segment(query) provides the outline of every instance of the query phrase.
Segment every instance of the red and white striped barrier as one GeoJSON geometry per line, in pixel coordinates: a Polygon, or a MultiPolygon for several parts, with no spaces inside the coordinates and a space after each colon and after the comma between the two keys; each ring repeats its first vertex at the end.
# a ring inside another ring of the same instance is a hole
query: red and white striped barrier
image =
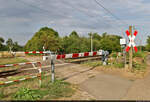
{"type": "Polygon", "coordinates": [[[56,55],[56,59],[60,59],[73,58],[83,57],[94,56],[99,55],[99,53],[97,52],[86,52],[84,53],[80,53],[66,54],[60,55],[56,55]]]}
{"type": "Polygon", "coordinates": [[[0,83],[0,85],[6,85],[11,83],[23,81],[28,79],[32,79],[40,76],[30,76],[32,77],[28,77],[16,80],[4,82],[0,83]]]}
{"type": "MultiPolygon", "coordinates": [[[[39,83],[41,87],[42,74],[41,76],[42,71],[41,67],[42,69],[42,65],[41,62],[27,62],[29,63],[24,63],[12,64],[4,65],[0,65],[0,69],[2,67],[7,67],[20,65],[31,64],[35,64],[35,63],[39,64],[39,68],[37,68],[39,72],[37,76],[32,76],[20,79],[11,81],[4,82],[0,83],[0,85],[4,85],[9,84],[14,82],[18,82],[23,81],[28,79],[32,79],[38,77],[39,77],[39,83]]],[[[34,65],[34,67],[35,67],[35,66],[34,65]]]]}
{"type": "MultiPolygon", "coordinates": [[[[55,59],[62,59],[73,58],[84,57],[93,56],[102,55],[102,51],[98,51],[96,52],[92,52],[78,53],[68,54],[56,55],[52,55],[50,56],[54,58],[55,56],[55,59]]],[[[50,57],[48,56],[43,56],[46,57],[50,57]]],[[[43,59],[45,59],[44,57],[43,59]]]]}
{"type": "Polygon", "coordinates": [[[25,62],[27,63],[22,63],[12,64],[0,65],[0,68],[4,67],[8,67],[21,65],[32,64],[39,63],[41,62],[25,62]]]}
{"type": "Polygon", "coordinates": [[[26,54],[32,54],[30,53],[35,54],[42,54],[47,52],[41,51],[31,51],[29,52],[23,52],[26,54]]]}

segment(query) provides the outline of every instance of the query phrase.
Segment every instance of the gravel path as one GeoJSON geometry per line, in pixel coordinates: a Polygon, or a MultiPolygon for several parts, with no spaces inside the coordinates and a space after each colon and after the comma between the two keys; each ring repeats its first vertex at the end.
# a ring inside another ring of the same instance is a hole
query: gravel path
{"type": "MultiPolygon", "coordinates": [[[[123,99],[124,101],[124,99],[131,100],[150,100],[150,74],[148,75],[143,79],[137,80],[133,83],[133,84],[132,86],[129,90],[127,94],[123,99]]],[[[148,71],[150,71],[150,62],[149,64],[150,60],[150,55],[149,55],[146,60],[147,60],[148,67],[148,71]]]]}

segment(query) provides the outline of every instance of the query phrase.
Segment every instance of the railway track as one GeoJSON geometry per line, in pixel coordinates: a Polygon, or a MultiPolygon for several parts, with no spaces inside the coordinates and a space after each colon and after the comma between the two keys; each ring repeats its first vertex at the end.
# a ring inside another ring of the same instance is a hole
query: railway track
{"type": "MultiPolygon", "coordinates": [[[[10,76],[24,75],[25,73],[32,74],[38,73],[38,72],[37,68],[31,68],[31,66],[27,66],[29,67],[16,69],[0,72],[0,77],[2,78],[6,78],[10,76]]],[[[100,60],[100,56],[96,56],[96,57],[80,58],[68,59],[67,60],[59,61],[57,62],[63,62],[65,63],[57,64],[59,63],[55,64],[55,68],[61,68],[66,66],[67,67],[72,66],[72,64],[81,64],[79,63],[91,60],[100,60]]],[[[50,71],[51,69],[51,67],[49,61],[46,62],[48,63],[42,62],[42,72],[50,71]]]]}

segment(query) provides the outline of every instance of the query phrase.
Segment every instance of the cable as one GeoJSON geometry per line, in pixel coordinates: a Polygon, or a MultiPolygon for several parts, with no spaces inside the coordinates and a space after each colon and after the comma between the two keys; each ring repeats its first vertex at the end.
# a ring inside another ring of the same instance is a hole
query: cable
{"type": "Polygon", "coordinates": [[[116,19],[118,20],[125,25],[129,25],[127,23],[123,21],[115,15],[109,10],[102,5],[101,3],[96,0],[95,1],[96,3],[106,11],[116,19]]]}
{"type": "MultiPolygon", "coordinates": [[[[85,15],[93,18],[95,16],[90,15],[87,13],[86,13],[83,11],[77,8],[76,8],[73,6],[72,5],[68,4],[67,6],[69,6],[70,5],[70,7],[71,7],[77,10],[85,15]]],[[[110,20],[108,20],[102,16],[100,15],[102,17],[109,23],[110,23],[111,25],[110,20]]],[[[112,26],[111,27],[116,29],[114,26],[110,25],[108,26],[112,26]]],[[[120,33],[124,36],[122,37],[126,37],[124,35],[124,33],[120,33]]],[[[69,2],[66,2],[62,1],[66,4],[69,2]]],[[[121,29],[117,28],[118,29],[120,29],[117,31],[121,32],[119,30],[121,29]]],[[[121,26],[116,25],[119,27],[121,26]]],[[[99,19],[99,18],[98,17],[98,19],[99,19]]],[[[101,20],[101,19],[100,18],[100,20],[101,20]]],[[[105,24],[106,24],[106,23],[105,22],[105,24]]]]}
{"type": "MultiPolygon", "coordinates": [[[[21,2],[22,2],[22,3],[30,6],[37,9],[41,10],[45,12],[52,13],[47,10],[43,9],[42,9],[38,7],[31,4],[25,2],[21,0],[15,0],[21,2]]],[[[84,13],[85,15],[91,17],[95,17],[88,14],[84,13]]],[[[77,10],[83,13],[82,10],[79,9],[77,10]]],[[[75,9],[77,9],[72,6],[71,7],[75,9]]],[[[94,28],[96,27],[91,26],[94,28]]],[[[114,26],[110,26],[113,27],[114,29],[114,26]]],[[[108,21],[108,20],[107,19],[107,21],[108,21]]],[[[106,23],[105,22],[105,24],[106,24],[106,23]]],[[[77,26],[78,26],[78,25],[77,24],[77,26]]],[[[117,27],[117,29],[118,29],[118,28],[117,27]]],[[[124,36],[124,35],[123,34],[123,36],[124,36]]]]}

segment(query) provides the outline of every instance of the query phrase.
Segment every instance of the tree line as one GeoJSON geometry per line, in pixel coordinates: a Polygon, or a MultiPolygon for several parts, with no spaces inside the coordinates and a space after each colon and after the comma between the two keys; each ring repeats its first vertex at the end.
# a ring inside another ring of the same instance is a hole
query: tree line
{"type": "Polygon", "coordinates": [[[0,51],[23,51],[24,50],[24,46],[19,45],[18,42],[12,42],[14,41],[10,38],[8,38],[8,41],[7,39],[6,44],[4,44],[5,42],[4,38],[0,37],[0,51]]]}
{"type": "MultiPolygon", "coordinates": [[[[107,50],[110,52],[114,51],[115,52],[119,52],[121,51],[120,40],[121,36],[109,34],[105,32],[106,33],[101,34],[95,33],[88,33],[88,36],[79,36],[79,35],[76,31],[72,31],[68,36],[61,37],[58,32],[51,28],[45,27],[44,27],[34,34],[34,36],[24,45],[26,46],[19,46],[17,42],[13,42],[11,38],[9,38],[6,42],[6,44],[4,44],[5,40],[1,37],[0,38],[0,51],[43,51],[43,47],[46,49],[44,50],[48,50],[59,53],[73,53],[86,52],[90,52],[91,50],[91,38],[92,36],[93,47],[93,51],[96,51],[101,49],[106,50],[107,50]]],[[[150,36],[148,36],[147,43],[147,45],[145,46],[139,46],[138,45],[139,49],[150,51],[150,36]]]]}
{"type": "Polygon", "coordinates": [[[57,51],[59,53],[72,53],[87,52],[91,51],[91,37],[92,35],[93,47],[93,51],[96,51],[101,49],[106,50],[113,51],[117,51],[117,52],[121,51],[120,42],[120,40],[121,36],[114,35],[110,35],[105,32],[100,37],[100,34],[96,33],[88,33],[88,35],[86,38],[85,36],[81,37],[79,35],[76,31],[72,31],[68,36],[60,37],[58,33],[58,32],[51,28],[45,27],[43,27],[37,32],[35,34],[27,43],[24,48],[28,51],[35,50],[43,50],[43,45],[45,49],[48,50],[55,52],[57,51]]]}

